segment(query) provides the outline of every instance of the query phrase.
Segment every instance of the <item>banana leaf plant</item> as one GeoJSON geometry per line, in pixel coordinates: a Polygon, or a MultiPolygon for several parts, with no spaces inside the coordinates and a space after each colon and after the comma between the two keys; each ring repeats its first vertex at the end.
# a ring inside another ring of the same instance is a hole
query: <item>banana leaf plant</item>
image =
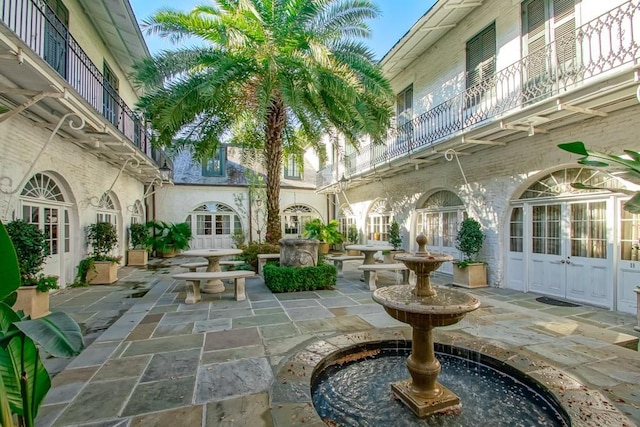
{"type": "MultiPolygon", "coordinates": [[[[582,165],[605,169],[612,174],[619,177],[636,184],[640,184],[640,152],[629,150],[623,150],[626,156],[620,156],[589,150],[585,147],[583,142],[578,141],[567,143],[559,144],[558,147],[563,150],[582,156],[577,162],[582,165]]],[[[597,186],[580,183],[573,183],[572,187],[577,189],[590,190],[603,190],[630,195],[632,197],[623,204],[623,209],[631,213],[640,214],[640,191],[635,191],[627,189],[615,188],[607,188],[603,186],[597,186]]]]}
{"type": "Polygon", "coordinates": [[[71,357],[79,354],[84,347],[82,335],[78,324],[66,314],[58,312],[36,319],[31,319],[21,311],[16,312],[11,308],[15,300],[15,293],[21,283],[19,266],[16,253],[4,225],[0,221],[0,408],[0,426],[5,427],[15,426],[17,418],[19,426],[32,427],[39,408],[51,386],[50,377],[43,364],[40,355],[40,349],[55,357],[71,357]]]}

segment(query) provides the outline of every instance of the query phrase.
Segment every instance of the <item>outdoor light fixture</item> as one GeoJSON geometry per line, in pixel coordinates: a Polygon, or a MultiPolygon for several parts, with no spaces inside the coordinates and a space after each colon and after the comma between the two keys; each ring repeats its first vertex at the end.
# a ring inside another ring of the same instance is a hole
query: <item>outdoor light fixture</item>
{"type": "Polygon", "coordinates": [[[349,180],[345,178],[345,175],[343,174],[341,179],[338,182],[338,189],[342,192],[343,192],[348,188],[349,180]]]}
{"type": "Polygon", "coordinates": [[[261,198],[258,198],[255,200],[256,204],[257,207],[261,207],[262,203],[262,202],[261,198]]]}
{"type": "Polygon", "coordinates": [[[162,181],[167,182],[170,180],[171,176],[172,170],[167,164],[166,160],[165,159],[163,166],[159,168],[160,176],[162,180],[162,181]]]}

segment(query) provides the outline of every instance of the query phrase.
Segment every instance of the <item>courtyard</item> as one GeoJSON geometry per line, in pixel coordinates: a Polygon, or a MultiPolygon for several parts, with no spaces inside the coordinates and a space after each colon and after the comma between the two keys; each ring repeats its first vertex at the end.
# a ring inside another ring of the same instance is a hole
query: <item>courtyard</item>
{"type": "MultiPolygon", "coordinates": [[[[87,348],[71,362],[48,358],[46,365],[55,373],[52,388],[39,412],[37,426],[165,426],[188,425],[227,426],[324,426],[311,404],[310,376],[319,359],[346,346],[369,341],[411,339],[410,327],[391,319],[373,299],[354,265],[348,262],[335,290],[272,294],[259,276],[247,280],[247,301],[234,301],[231,286],[222,294],[206,295],[201,303],[184,305],[184,283],[170,279],[185,259],[176,258],[144,268],[123,267],[115,285],[64,289],[51,296],[52,311],[66,311],[80,323],[84,331],[87,348]]],[[[483,305],[457,325],[436,329],[436,341],[482,351],[522,370],[550,389],[570,414],[573,426],[632,426],[640,422],[640,359],[637,354],[639,333],[633,330],[635,316],[585,306],[563,307],[537,302],[539,295],[496,288],[484,288],[471,291],[483,305]]],[[[381,274],[382,285],[395,284],[397,279],[391,272],[381,274]]],[[[447,276],[435,274],[434,283],[447,287],[447,276]]]]}

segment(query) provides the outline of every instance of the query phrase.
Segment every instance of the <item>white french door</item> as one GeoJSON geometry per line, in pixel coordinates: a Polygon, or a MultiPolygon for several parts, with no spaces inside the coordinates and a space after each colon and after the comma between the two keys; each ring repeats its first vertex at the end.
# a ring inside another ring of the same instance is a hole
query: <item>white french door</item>
{"type": "Polygon", "coordinates": [[[72,279],[72,277],[66,277],[65,266],[65,258],[70,258],[70,234],[69,213],[67,208],[60,206],[39,205],[28,203],[23,203],[22,208],[22,219],[27,222],[35,225],[44,232],[49,251],[49,255],[45,258],[45,264],[43,268],[43,274],[57,276],[59,277],[59,284],[64,284],[72,279]]]}
{"type": "Polygon", "coordinates": [[[613,301],[613,257],[609,249],[608,234],[612,231],[607,228],[608,204],[607,200],[555,202],[531,206],[530,239],[530,253],[528,271],[528,290],[575,301],[611,308],[613,301]]]}

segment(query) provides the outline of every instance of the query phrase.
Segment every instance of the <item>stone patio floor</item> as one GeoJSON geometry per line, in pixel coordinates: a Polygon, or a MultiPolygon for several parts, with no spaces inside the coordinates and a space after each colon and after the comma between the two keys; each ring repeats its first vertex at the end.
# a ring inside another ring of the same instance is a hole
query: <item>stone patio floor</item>
{"type": "MultiPolygon", "coordinates": [[[[310,402],[310,379],[313,368],[323,356],[354,343],[386,339],[410,339],[410,328],[388,316],[359,279],[358,263],[345,263],[345,273],[335,290],[279,294],[271,294],[260,277],[247,279],[247,301],[233,301],[233,285],[224,294],[206,295],[200,304],[184,305],[184,284],[170,278],[184,259],[176,258],[149,269],[124,267],[119,270],[120,280],[113,285],[65,289],[51,296],[52,311],[66,311],[82,325],[87,349],[73,360],[47,359],[45,364],[54,375],[51,389],[37,419],[37,426],[324,426],[310,402]]],[[[481,308],[456,325],[436,330],[436,340],[482,351],[519,368],[546,385],[565,406],[575,426],[633,426],[640,422],[640,360],[635,316],[585,306],[561,307],[536,302],[538,295],[495,288],[471,290],[482,302],[481,308]]],[[[394,273],[382,273],[382,284],[395,284],[394,273]]],[[[447,277],[436,275],[433,282],[446,287],[447,277]]]]}

